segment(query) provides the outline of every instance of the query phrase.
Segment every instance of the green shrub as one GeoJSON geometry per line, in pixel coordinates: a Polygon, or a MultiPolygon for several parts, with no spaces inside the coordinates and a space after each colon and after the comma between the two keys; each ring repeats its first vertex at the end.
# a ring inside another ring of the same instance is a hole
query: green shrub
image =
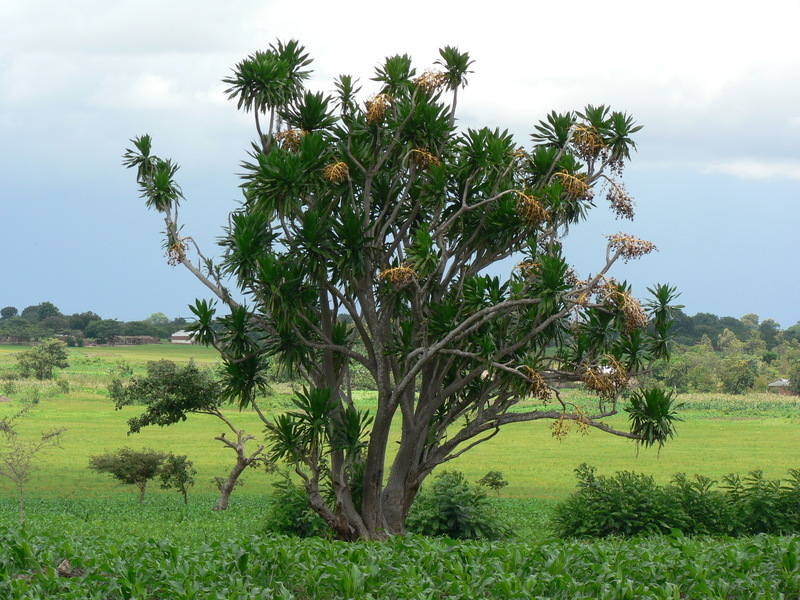
{"type": "Polygon", "coordinates": [[[496,539],[508,536],[508,530],[497,518],[482,490],[469,484],[462,473],[446,471],[436,477],[430,487],[421,491],[412,505],[407,522],[407,531],[430,536],[446,536],[457,539],[496,539]]]}
{"type": "Polygon", "coordinates": [[[303,487],[293,482],[288,474],[283,473],[282,479],[272,484],[274,491],[267,498],[268,512],[265,529],[271,532],[305,538],[327,536],[331,531],[326,522],[315,512],[311,509],[308,503],[308,496],[303,487]]]}
{"type": "Polygon", "coordinates": [[[726,536],[764,534],[800,534],[800,470],[792,469],[786,482],[765,480],[762,471],[752,471],[744,480],[735,474],[724,477],[723,493],[712,489],[715,481],[697,474],[692,481],[683,474],[676,475],[669,486],[659,487],[651,477],[623,471],[610,478],[596,475],[594,467],[584,464],[576,469],[579,490],[566,501],[556,506],[553,518],[554,530],[559,537],[601,537],[613,535],[633,536],[666,533],[674,529],[686,534],[726,536]]]}
{"type": "Polygon", "coordinates": [[[602,537],[616,535],[631,536],[667,533],[674,528],[683,528],[685,516],[673,493],[657,485],[651,476],[624,471],[619,472],[612,478],[596,475],[596,468],[584,463],[575,470],[578,480],[578,491],[556,507],[554,515],[554,529],[559,537],[602,537]]]}
{"type": "Polygon", "coordinates": [[[17,384],[15,380],[11,378],[3,380],[2,386],[0,388],[5,395],[10,396],[16,394],[18,390],[17,384]]]}
{"type": "Polygon", "coordinates": [[[789,478],[786,482],[765,479],[762,470],[751,471],[743,480],[737,475],[729,475],[724,478],[728,501],[735,515],[737,525],[744,534],[787,534],[800,532],[800,470],[791,469],[789,478]]]}
{"type": "Polygon", "coordinates": [[[683,521],[683,533],[695,535],[731,535],[735,533],[736,527],[736,520],[734,511],[723,493],[712,489],[716,482],[705,476],[695,475],[694,480],[688,479],[685,474],[681,473],[674,476],[672,482],[672,490],[683,511],[685,517],[683,521]]]}

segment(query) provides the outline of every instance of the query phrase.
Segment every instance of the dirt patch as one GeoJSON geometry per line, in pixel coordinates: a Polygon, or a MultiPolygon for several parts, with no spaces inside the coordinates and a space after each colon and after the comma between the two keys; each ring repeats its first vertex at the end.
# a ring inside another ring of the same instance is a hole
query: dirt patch
{"type": "Polygon", "coordinates": [[[11,402],[11,399],[5,396],[1,395],[0,396],[0,403],[6,403],[11,402]]]}

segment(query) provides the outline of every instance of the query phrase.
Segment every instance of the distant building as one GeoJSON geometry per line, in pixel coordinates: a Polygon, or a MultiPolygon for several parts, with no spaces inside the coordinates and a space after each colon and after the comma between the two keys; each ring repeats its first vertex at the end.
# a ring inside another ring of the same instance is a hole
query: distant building
{"type": "Polygon", "coordinates": [[[133,345],[154,344],[158,344],[161,340],[157,337],[153,336],[112,336],[109,340],[109,345],[133,345]]]}
{"type": "Polygon", "coordinates": [[[774,382],[768,384],[767,389],[768,392],[776,392],[780,394],[791,394],[792,392],[789,380],[785,379],[781,379],[774,382]]]}
{"type": "Polygon", "coordinates": [[[30,345],[31,342],[31,338],[26,336],[0,335],[0,344],[21,345],[30,345]]]}
{"type": "Polygon", "coordinates": [[[181,330],[174,333],[170,336],[170,342],[176,344],[194,344],[194,335],[184,330],[181,330]]]}

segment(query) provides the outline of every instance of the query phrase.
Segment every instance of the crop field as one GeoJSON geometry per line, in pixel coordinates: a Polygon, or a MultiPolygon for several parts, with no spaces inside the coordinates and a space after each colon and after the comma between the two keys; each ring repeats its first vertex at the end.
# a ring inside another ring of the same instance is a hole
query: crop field
{"type": "MultiPolygon", "coordinates": [[[[232,454],[213,438],[225,429],[212,417],[195,416],[168,428],[151,427],[128,437],[126,421],[141,409],[133,405],[117,412],[106,390],[112,379],[143,374],[148,360],[194,361],[212,369],[218,361],[213,349],[163,344],[134,347],[70,348],[70,364],[53,382],[0,378],[0,417],[11,415],[26,403],[32,407],[18,428],[26,436],[56,427],[67,427],[62,447],[49,453],[29,481],[26,529],[16,528],[16,492],[7,479],[0,482],[0,598],[123,598],[151,600],[170,598],[529,598],[800,598],[800,537],[708,541],[678,537],[572,543],[553,540],[547,524],[553,505],[575,490],[574,469],[584,461],[597,467],[601,475],[626,470],[649,474],[663,484],[676,473],[701,474],[719,480],[726,474],[762,469],[768,478],[783,478],[789,469],[800,467],[800,398],[767,394],[741,396],[686,394],[677,436],[662,449],[639,449],[631,441],[592,431],[585,436],[574,430],[561,442],[551,436],[547,422],[514,425],[445,467],[463,472],[472,483],[491,470],[501,471],[509,484],[493,502],[516,534],[507,542],[463,543],[412,537],[383,544],[338,544],[330,541],[281,538],[264,531],[265,498],[277,476],[253,470],[244,474],[245,485],[234,492],[228,512],[211,512],[216,492],[211,478],[227,474],[233,464],[232,454]],[[141,507],[134,491],[88,469],[88,457],[125,446],[148,447],[189,456],[198,472],[186,508],[175,491],[163,491],[153,482],[141,507]],[[59,573],[57,567],[66,558],[72,571],[59,573]]],[[[262,400],[269,415],[291,407],[291,385],[276,383],[274,394],[262,400]]],[[[253,411],[229,409],[235,424],[260,438],[264,427],[253,411]]],[[[0,346],[0,374],[13,370],[20,347],[0,346]]],[[[377,403],[373,392],[361,391],[357,401],[367,409],[377,403]]],[[[589,402],[577,389],[565,392],[576,403],[589,402]]],[[[625,429],[624,415],[613,422],[625,429]]]]}

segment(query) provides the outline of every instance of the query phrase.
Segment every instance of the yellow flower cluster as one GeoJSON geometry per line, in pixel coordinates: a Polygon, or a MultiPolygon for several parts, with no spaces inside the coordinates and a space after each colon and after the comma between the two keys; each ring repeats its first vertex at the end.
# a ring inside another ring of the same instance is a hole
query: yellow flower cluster
{"type": "Polygon", "coordinates": [[[387,282],[394,287],[402,287],[417,279],[417,274],[410,263],[406,263],[398,267],[388,268],[380,272],[379,279],[387,282]]]}
{"type": "Polygon", "coordinates": [[[367,122],[371,125],[378,123],[384,119],[387,110],[391,104],[392,98],[387,94],[378,94],[366,103],[367,107],[367,122]]]}
{"type": "Polygon", "coordinates": [[[579,173],[576,177],[563,170],[555,175],[560,179],[564,191],[572,198],[588,198],[590,194],[590,188],[586,180],[586,175],[583,173],[579,173]]]}
{"type": "Polygon", "coordinates": [[[348,165],[341,161],[332,163],[325,166],[322,173],[324,178],[328,181],[334,183],[340,183],[346,180],[349,172],[348,165]]]}
{"type": "Polygon", "coordinates": [[[537,226],[548,219],[550,215],[535,196],[526,194],[520,191],[516,191],[518,195],[517,211],[521,218],[531,225],[537,226]]]}
{"type": "Polygon", "coordinates": [[[628,385],[629,379],[626,370],[617,360],[612,357],[608,357],[611,364],[597,368],[584,366],[584,372],[581,379],[585,386],[592,391],[605,400],[613,400],[619,391],[628,385]]]}
{"type": "Polygon", "coordinates": [[[440,166],[442,163],[439,158],[431,153],[425,148],[414,148],[412,152],[413,159],[416,165],[424,169],[432,165],[440,166]]]}
{"type": "Polygon", "coordinates": [[[415,85],[427,93],[430,94],[434,93],[446,83],[446,78],[445,73],[435,70],[427,70],[414,80],[415,85]]]}
{"type": "Polygon", "coordinates": [[[303,137],[308,133],[302,129],[298,129],[289,129],[276,133],[276,139],[280,142],[283,149],[289,151],[293,151],[297,150],[303,137]]]}

